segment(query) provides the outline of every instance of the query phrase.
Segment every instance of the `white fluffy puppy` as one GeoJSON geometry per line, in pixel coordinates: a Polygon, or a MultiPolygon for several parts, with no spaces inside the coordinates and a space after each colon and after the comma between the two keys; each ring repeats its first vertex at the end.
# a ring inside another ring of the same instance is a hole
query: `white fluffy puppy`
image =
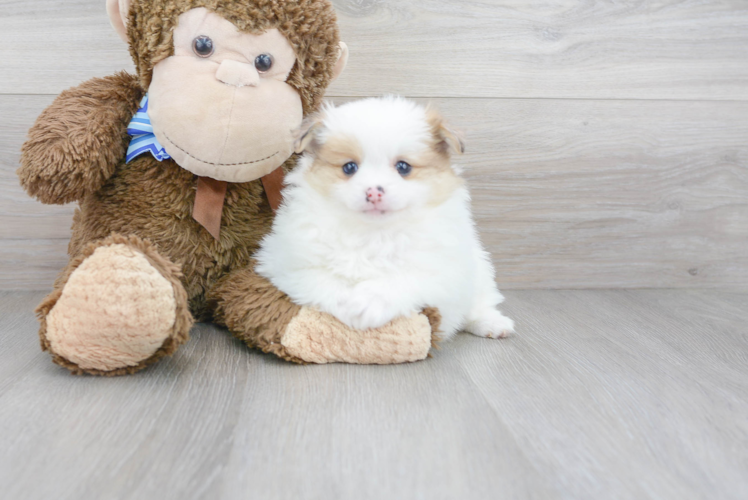
{"type": "Polygon", "coordinates": [[[439,114],[402,98],[390,97],[351,102],[336,108],[327,107],[304,125],[296,150],[306,152],[296,169],[287,176],[283,203],[257,257],[257,271],[298,304],[324,310],[355,329],[379,328],[397,317],[408,316],[427,307],[437,307],[442,315],[441,334],[446,340],[462,328],[481,337],[499,338],[513,331],[513,321],[495,309],[503,300],[494,281],[494,270],[478,236],[471,214],[469,191],[450,159],[450,152],[462,152],[462,142],[446,128],[439,114]]]}

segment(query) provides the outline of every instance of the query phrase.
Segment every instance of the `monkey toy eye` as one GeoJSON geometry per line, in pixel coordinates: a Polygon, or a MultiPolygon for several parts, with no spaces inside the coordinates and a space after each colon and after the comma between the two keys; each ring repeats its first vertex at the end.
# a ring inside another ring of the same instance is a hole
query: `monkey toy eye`
{"type": "Polygon", "coordinates": [[[212,39],[206,36],[199,36],[193,40],[193,50],[197,56],[202,58],[206,58],[210,56],[214,53],[214,47],[212,39]]]}
{"type": "Polygon", "coordinates": [[[343,166],[343,171],[347,176],[351,176],[355,174],[358,170],[358,165],[354,162],[349,162],[343,166]]]}
{"type": "Polygon", "coordinates": [[[411,165],[404,161],[399,161],[395,166],[399,174],[404,177],[411,173],[412,169],[411,165]]]}
{"type": "Polygon", "coordinates": [[[254,64],[258,72],[263,73],[267,72],[271,69],[273,64],[273,60],[271,56],[267,54],[262,54],[256,57],[254,64]]]}

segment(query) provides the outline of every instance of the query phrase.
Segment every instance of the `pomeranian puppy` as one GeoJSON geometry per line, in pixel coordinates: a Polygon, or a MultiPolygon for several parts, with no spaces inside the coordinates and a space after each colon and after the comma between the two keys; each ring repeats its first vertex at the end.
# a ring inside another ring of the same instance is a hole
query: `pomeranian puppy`
{"type": "Polygon", "coordinates": [[[503,298],[496,286],[493,266],[480,241],[470,210],[470,195],[458,168],[451,163],[451,152],[463,152],[463,142],[447,128],[440,114],[401,97],[363,99],[336,107],[328,106],[305,123],[296,145],[297,152],[306,151],[297,167],[287,176],[282,205],[275,218],[272,230],[263,241],[256,269],[297,304],[314,307],[333,316],[355,329],[379,328],[399,316],[410,316],[426,307],[437,307],[442,315],[441,335],[445,340],[462,329],[481,337],[500,338],[513,331],[514,322],[496,310],[503,298]]]}

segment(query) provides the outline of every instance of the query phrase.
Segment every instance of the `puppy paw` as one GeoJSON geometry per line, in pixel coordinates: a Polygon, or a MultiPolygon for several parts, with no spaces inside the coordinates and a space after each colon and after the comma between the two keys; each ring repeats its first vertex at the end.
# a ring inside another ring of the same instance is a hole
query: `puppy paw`
{"type": "Polygon", "coordinates": [[[496,339],[501,338],[505,338],[514,332],[514,321],[495,310],[490,310],[483,313],[477,318],[472,320],[468,326],[467,330],[471,333],[477,336],[496,339]]]}
{"type": "Polygon", "coordinates": [[[400,310],[383,298],[380,294],[374,293],[370,293],[360,287],[340,304],[338,309],[341,313],[336,315],[342,322],[355,329],[360,330],[366,330],[379,328],[389,323],[397,317],[402,315],[400,310]]]}
{"type": "Polygon", "coordinates": [[[367,330],[381,327],[393,320],[395,316],[385,302],[375,297],[367,297],[357,296],[350,299],[344,307],[346,311],[345,317],[339,319],[356,330],[367,330]]]}

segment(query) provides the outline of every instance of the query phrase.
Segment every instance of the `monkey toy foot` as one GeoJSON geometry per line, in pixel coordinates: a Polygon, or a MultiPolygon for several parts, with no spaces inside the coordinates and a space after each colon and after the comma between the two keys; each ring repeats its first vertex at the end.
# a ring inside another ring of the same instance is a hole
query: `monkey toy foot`
{"type": "Polygon", "coordinates": [[[291,356],[316,364],[339,363],[362,364],[396,364],[413,362],[425,359],[436,339],[433,332],[437,330],[440,319],[438,311],[432,309],[426,310],[422,313],[396,319],[380,328],[361,331],[352,329],[330,315],[305,307],[291,320],[281,338],[280,343],[291,356]]]}
{"type": "Polygon", "coordinates": [[[187,340],[192,321],[188,308],[186,293],[179,280],[179,268],[161,256],[146,242],[134,236],[128,237],[114,235],[104,240],[90,245],[78,257],[72,260],[53,291],[36,310],[41,322],[40,335],[42,348],[51,352],[55,362],[78,374],[83,373],[112,376],[133,373],[169,354],[187,340]]]}

